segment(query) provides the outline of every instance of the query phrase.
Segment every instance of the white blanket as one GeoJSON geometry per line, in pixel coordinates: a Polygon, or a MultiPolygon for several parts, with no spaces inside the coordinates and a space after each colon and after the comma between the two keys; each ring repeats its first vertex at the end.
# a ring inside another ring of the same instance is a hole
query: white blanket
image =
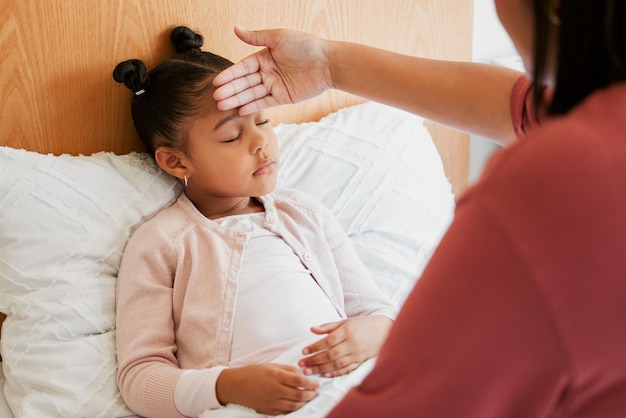
{"type": "MultiPolygon", "coordinates": [[[[338,402],[342,399],[349,389],[359,384],[372,369],[375,361],[374,357],[362,364],[357,369],[346,375],[333,378],[327,378],[317,377],[321,383],[318,396],[309,402],[302,408],[291,413],[280,416],[287,418],[319,418],[326,416],[338,402]]],[[[238,405],[230,404],[225,407],[213,410],[208,410],[202,413],[198,418],[262,418],[271,416],[258,413],[251,409],[238,405]]],[[[297,367],[297,363],[302,357],[301,349],[312,342],[310,342],[296,346],[284,353],[273,361],[273,363],[291,365],[297,367]]]]}

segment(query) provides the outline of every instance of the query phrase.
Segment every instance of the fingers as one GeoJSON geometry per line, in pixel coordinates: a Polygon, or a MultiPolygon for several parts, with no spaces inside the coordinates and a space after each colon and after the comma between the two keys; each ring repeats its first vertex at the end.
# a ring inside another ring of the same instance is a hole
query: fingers
{"type": "Polygon", "coordinates": [[[342,321],[333,322],[311,327],[311,331],[317,334],[324,334],[329,333],[341,326],[345,321],[346,320],[342,320],[342,321]]]}
{"type": "Polygon", "coordinates": [[[312,351],[316,353],[299,361],[298,365],[301,367],[313,367],[318,366],[324,364],[331,363],[344,356],[348,354],[348,352],[345,347],[344,348],[341,343],[333,346],[328,346],[323,349],[312,351]]]}
{"type": "MultiPolygon", "coordinates": [[[[226,84],[220,85],[215,91],[213,95],[214,99],[219,100],[225,99],[256,86],[261,85],[262,81],[261,73],[255,72],[254,73],[243,75],[235,78],[226,84]]],[[[219,75],[217,76],[224,74],[228,69],[219,75]]],[[[214,83],[217,78],[216,76],[214,83]]]]}
{"type": "Polygon", "coordinates": [[[264,109],[279,105],[279,103],[271,96],[266,96],[256,100],[241,105],[238,104],[246,101],[240,97],[235,97],[231,99],[227,99],[219,103],[225,103],[221,105],[219,104],[217,108],[224,111],[239,107],[238,112],[239,116],[244,116],[252,114],[260,111],[264,109]]]}
{"type": "Polygon", "coordinates": [[[303,354],[309,356],[299,361],[299,366],[303,368],[303,373],[306,375],[319,374],[325,377],[332,377],[341,375],[356,369],[361,362],[367,358],[366,351],[358,348],[356,336],[354,329],[355,320],[348,319],[324,324],[311,328],[312,331],[319,334],[327,334],[327,336],[302,349],[303,354]]]}
{"type": "MultiPolygon", "coordinates": [[[[321,338],[323,339],[317,341],[312,344],[307,346],[302,349],[302,354],[306,355],[320,351],[325,351],[332,347],[342,343],[346,339],[345,333],[341,332],[341,330],[331,333],[328,331],[322,331],[317,334],[323,334],[329,333],[326,338],[321,338]]],[[[330,324],[327,324],[320,327],[312,327],[311,331],[315,332],[314,329],[324,327],[330,324]]],[[[331,331],[334,330],[336,328],[332,328],[331,331]]]]}
{"type": "Polygon", "coordinates": [[[320,384],[318,380],[305,377],[298,368],[292,366],[277,364],[251,366],[247,368],[255,370],[260,374],[246,373],[246,382],[239,382],[238,390],[242,390],[242,385],[244,392],[243,399],[239,399],[241,404],[252,408],[264,414],[276,415],[289,413],[299,409],[318,395],[318,391],[320,384]]]}
{"type": "MultiPolygon", "coordinates": [[[[230,82],[235,79],[259,72],[260,66],[258,56],[263,51],[258,51],[218,74],[213,80],[213,84],[218,87],[230,82]]],[[[265,36],[266,31],[249,31],[239,26],[235,26],[235,33],[241,40],[251,45],[258,46],[271,46],[270,41],[271,39],[265,36]]]]}
{"type": "Polygon", "coordinates": [[[304,354],[316,353],[299,361],[298,365],[303,368],[303,374],[308,375],[318,374],[326,377],[331,377],[340,375],[356,369],[360,363],[359,356],[354,353],[346,339],[344,334],[338,331],[302,349],[304,354]]]}
{"type": "Polygon", "coordinates": [[[268,93],[266,88],[262,83],[234,95],[218,101],[217,104],[218,110],[225,111],[232,109],[239,108],[239,114],[243,116],[260,111],[266,108],[274,106],[278,104],[272,95],[268,93]]]}
{"type": "Polygon", "coordinates": [[[310,368],[311,375],[317,375],[321,376],[325,378],[330,378],[344,375],[353,371],[357,369],[361,363],[359,362],[350,362],[345,366],[341,367],[340,368],[336,362],[323,365],[318,367],[310,368]]]}
{"type": "Polygon", "coordinates": [[[272,411],[269,412],[274,415],[285,414],[299,409],[318,395],[318,391],[320,384],[317,380],[308,378],[301,373],[297,368],[291,366],[277,365],[277,367],[282,368],[285,372],[280,375],[280,383],[283,387],[277,394],[280,399],[276,402],[272,411]]]}
{"type": "Polygon", "coordinates": [[[244,116],[257,112],[261,111],[261,110],[279,105],[280,103],[275,100],[273,96],[269,95],[262,98],[241,106],[238,111],[239,115],[244,116]]]}
{"type": "Polygon", "coordinates": [[[345,319],[341,321],[333,322],[311,327],[311,331],[317,334],[329,334],[326,338],[321,339],[310,345],[303,348],[302,353],[305,355],[320,351],[325,350],[342,342],[346,337],[344,332],[339,328],[345,323],[345,319]]]}
{"type": "Polygon", "coordinates": [[[234,27],[234,31],[237,37],[241,40],[246,43],[251,44],[250,33],[251,32],[239,25],[235,25],[234,27]]]}
{"type": "Polygon", "coordinates": [[[280,383],[286,386],[297,389],[298,391],[305,392],[316,392],[320,385],[319,381],[307,377],[300,372],[300,370],[292,366],[282,365],[277,365],[275,366],[282,369],[286,372],[281,374],[280,379],[280,383]]]}
{"type": "Polygon", "coordinates": [[[265,31],[250,31],[246,29],[239,25],[234,25],[234,31],[237,37],[244,42],[251,45],[256,46],[266,46],[266,40],[264,36],[262,36],[265,31]]]}
{"type": "Polygon", "coordinates": [[[361,361],[355,354],[345,353],[341,350],[337,348],[326,351],[306,359],[301,360],[300,364],[305,375],[320,375],[324,377],[332,377],[341,375],[349,372],[357,368],[361,361]],[[342,353],[338,355],[337,353],[342,353]]]}
{"type": "MultiPolygon", "coordinates": [[[[258,60],[255,54],[245,58],[241,61],[227,68],[218,74],[213,80],[213,85],[217,87],[221,86],[234,80],[243,77],[259,73],[260,65],[258,60]]],[[[256,84],[260,81],[260,74],[259,76],[259,80],[256,84]]]]}
{"type": "Polygon", "coordinates": [[[213,96],[217,103],[218,109],[223,111],[235,108],[266,96],[268,92],[267,88],[262,84],[261,75],[258,73],[254,73],[236,79],[216,89],[213,96]]]}

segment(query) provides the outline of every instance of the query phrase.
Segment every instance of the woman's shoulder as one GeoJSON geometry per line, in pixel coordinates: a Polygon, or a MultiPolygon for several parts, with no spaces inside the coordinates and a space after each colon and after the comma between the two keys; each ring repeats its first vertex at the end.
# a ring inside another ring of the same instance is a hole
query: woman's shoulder
{"type": "Polygon", "coordinates": [[[493,160],[492,168],[507,172],[513,175],[526,175],[540,169],[548,170],[555,175],[563,168],[565,175],[569,175],[587,165],[594,165],[600,162],[619,158],[619,153],[606,151],[626,148],[626,82],[594,92],[568,114],[548,119],[528,133],[526,137],[501,152],[493,160]]]}
{"type": "Polygon", "coordinates": [[[624,177],[621,168],[626,166],[626,84],[596,92],[567,114],[545,120],[519,141],[499,151],[490,159],[480,179],[457,201],[459,206],[471,201],[492,202],[491,207],[525,211],[530,210],[559,211],[568,206],[576,207],[584,196],[596,194],[603,188],[620,187],[614,182],[624,177]]]}

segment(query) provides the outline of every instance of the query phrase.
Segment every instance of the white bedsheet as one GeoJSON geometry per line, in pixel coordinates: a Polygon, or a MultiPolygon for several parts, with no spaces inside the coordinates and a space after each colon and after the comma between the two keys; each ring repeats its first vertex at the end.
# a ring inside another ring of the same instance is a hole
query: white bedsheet
{"type": "MultiPolygon", "coordinates": [[[[320,418],[326,416],[331,409],[342,399],[349,389],[357,385],[364,379],[374,366],[375,357],[363,363],[359,368],[346,375],[333,378],[320,378],[321,384],[318,396],[311,401],[299,410],[280,416],[287,418],[320,418]]],[[[208,410],[201,414],[199,418],[263,418],[271,416],[258,413],[253,410],[237,405],[230,404],[223,408],[212,410],[208,410]]],[[[275,359],[273,363],[292,365],[297,367],[297,363],[302,357],[301,351],[303,347],[311,343],[311,340],[294,347],[275,359]]]]}

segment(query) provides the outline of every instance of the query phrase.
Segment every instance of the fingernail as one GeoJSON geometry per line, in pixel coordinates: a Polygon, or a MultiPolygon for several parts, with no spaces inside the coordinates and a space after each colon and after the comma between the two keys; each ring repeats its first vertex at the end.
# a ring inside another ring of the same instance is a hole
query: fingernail
{"type": "Polygon", "coordinates": [[[304,375],[310,375],[312,374],[312,370],[308,368],[304,368],[303,371],[304,375]]]}

